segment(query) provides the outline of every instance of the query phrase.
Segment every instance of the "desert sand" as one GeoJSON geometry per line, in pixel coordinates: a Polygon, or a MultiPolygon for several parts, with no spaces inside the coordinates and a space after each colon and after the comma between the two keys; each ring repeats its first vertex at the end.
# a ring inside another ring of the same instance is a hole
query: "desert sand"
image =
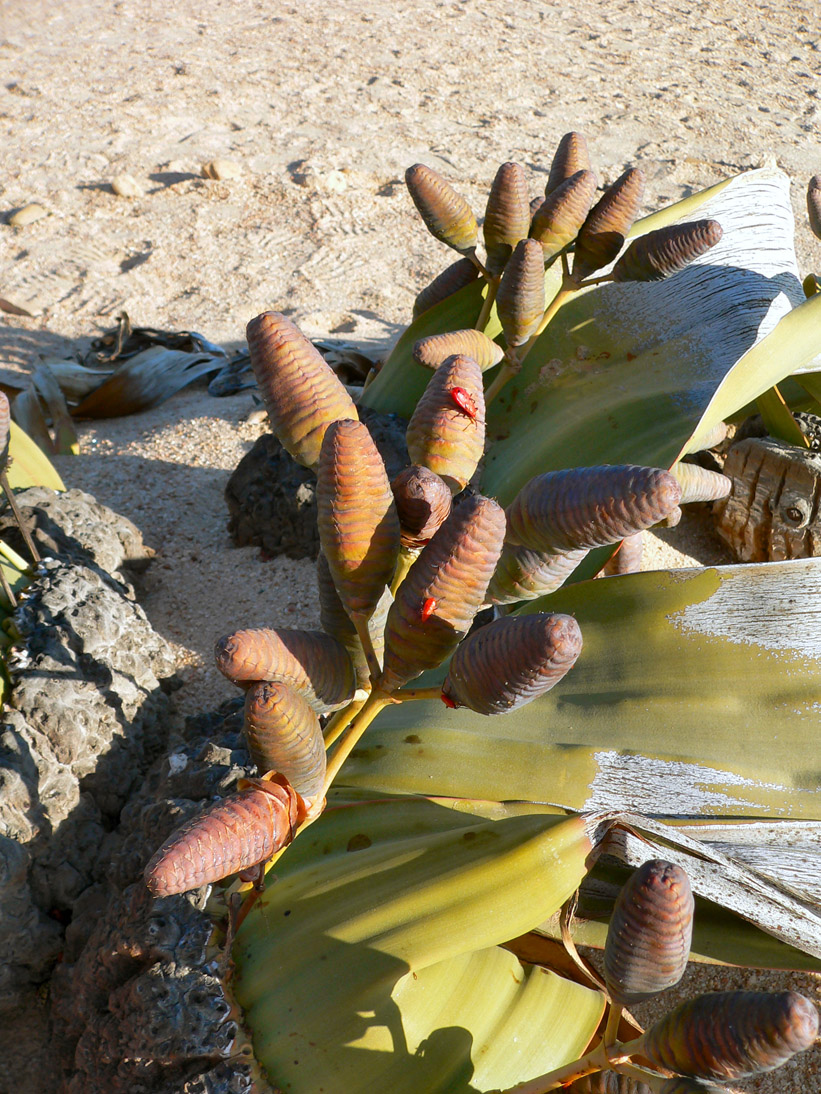
{"type": "MultiPolygon", "coordinates": [[[[585,132],[602,181],[611,182],[630,164],[647,171],[647,211],[774,158],[792,177],[801,272],[819,267],[819,247],[806,226],[804,199],[808,177],[820,171],[821,35],[815,6],[795,0],[743,3],[736,0],[570,0],[566,3],[498,0],[353,0],[268,4],[250,0],[4,0],[0,9],[1,214],[38,202],[45,214],[20,229],[0,223],[1,296],[25,314],[0,314],[0,369],[26,373],[41,357],[70,356],[125,311],[137,325],[198,331],[230,351],[242,345],[246,321],[268,307],[284,311],[310,336],[344,337],[378,358],[408,321],[415,293],[451,259],[420,224],[402,182],[405,167],[420,160],[442,172],[480,209],[497,165],[510,158],[524,164],[535,193],[542,189],[556,142],[569,128],[585,132]],[[237,165],[235,178],[203,179],[202,166],[218,157],[237,165]],[[111,182],[124,173],[136,180],[138,196],[117,196],[111,182]]],[[[317,625],[312,563],[263,559],[255,548],[233,549],[226,531],[225,481],[264,426],[247,418],[255,407],[250,392],[216,400],[199,384],[146,413],[81,426],[81,455],[56,459],[62,477],[133,520],[158,554],[140,595],[151,622],[175,647],[185,685],[178,696],[183,714],[206,709],[232,693],[212,665],[211,646],[219,635],[241,626],[317,625]]],[[[728,560],[705,523],[692,519],[646,552],[645,566],[728,560]]],[[[811,1089],[803,1063],[754,1089],[811,1089]]],[[[806,991],[814,991],[809,977],[792,977],[806,991]]],[[[710,971],[710,984],[730,981],[710,971]]]]}

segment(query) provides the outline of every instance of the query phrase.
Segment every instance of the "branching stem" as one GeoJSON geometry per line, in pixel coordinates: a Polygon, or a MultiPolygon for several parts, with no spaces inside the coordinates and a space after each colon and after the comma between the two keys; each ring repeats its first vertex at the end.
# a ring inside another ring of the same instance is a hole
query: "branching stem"
{"type": "Polygon", "coordinates": [[[441,686],[431,686],[433,687],[411,688],[403,688],[393,694],[392,698],[394,702],[402,702],[410,700],[416,700],[437,699],[441,698],[442,692],[441,686]]]}
{"type": "Polygon", "coordinates": [[[499,279],[493,278],[485,271],[488,287],[479,316],[475,324],[474,330],[485,331],[496,296],[499,284],[499,279]]]}
{"type": "Polygon", "coordinates": [[[0,474],[0,484],[5,494],[17,524],[24,539],[34,562],[38,563],[41,561],[39,553],[28,530],[25,525],[19,508],[16,502],[13,491],[9,483],[6,471],[4,469],[0,474]]]}
{"type": "Polygon", "coordinates": [[[342,766],[361,737],[370,724],[383,709],[395,701],[392,696],[378,690],[374,690],[365,702],[345,731],[341,735],[334,752],[328,764],[325,781],[322,792],[322,796],[326,796],[329,788],[342,766]]]}

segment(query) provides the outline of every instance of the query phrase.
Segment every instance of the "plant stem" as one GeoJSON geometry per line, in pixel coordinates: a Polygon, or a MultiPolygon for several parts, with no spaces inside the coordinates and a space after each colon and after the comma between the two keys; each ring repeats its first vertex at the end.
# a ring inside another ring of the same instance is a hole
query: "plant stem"
{"type": "Polygon", "coordinates": [[[522,362],[530,351],[532,347],[544,331],[559,309],[577,289],[576,284],[565,279],[549,306],[548,306],[536,331],[522,348],[519,354],[519,361],[522,362]]]}
{"type": "Polygon", "coordinates": [[[491,276],[489,272],[478,257],[474,248],[469,252],[464,255],[477,267],[477,268],[484,277],[488,280],[490,280],[491,276]]]}
{"type": "Polygon", "coordinates": [[[321,795],[325,797],[332,783],[342,766],[361,737],[370,724],[383,709],[395,701],[392,696],[378,690],[374,690],[365,702],[343,734],[342,734],[327,768],[325,781],[321,795]]]}
{"type": "Polygon", "coordinates": [[[495,301],[500,279],[493,278],[485,272],[488,284],[487,292],[478,318],[474,326],[476,330],[483,331],[487,325],[493,305],[495,301]]]}
{"type": "Polygon", "coordinates": [[[442,690],[441,686],[437,686],[418,688],[403,688],[393,694],[392,698],[394,702],[402,702],[412,700],[416,700],[437,699],[441,698],[442,690]]]}
{"type": "Polygon", "coordinates": [[[4,567],[0,564],[0,585],[11,609],[15,609],[17,606],[17,600],[6,576],[4,567]]]}
{"type": "Polygon", "coordinates": [[[352,612],[350,616],[359,637],[366,659],[372,683],[381,675],[382,669],[374,649],[368,625],[369,618],[358,612],[352,612]]]}
{"type": "Polygon", "coordinates": [[[607,1019],[603,1040],[606,1049],[615,1045],[618,1040],[618,1033],[623,1007],[611,1002],[611,1004],[607,1019]]]}
{"type": "Polygon", "coordinates": [[[604,275],[594,278],[586,279],[576,284],[578,289],[589,287],[608,282],[612,282],[614,280],[611,272],[611,274],[604,275]]]}
{"type": "Polygon", "coordinates": [[[0,538],[0,556],[4,557],[14,568],[25,574],[31,574],[31,567],[25,560],[6,543],[0,538]]]}
{"type": "Polygon", "coordinates": [[[359,712],[365,704],[366,699],[354,700],[341,710],[337,711],[328,722],[323,731],[326,750],[334,743],[348,725],[359,712]]]}
{"type": "Polygon", "coordinates": [[[628,1077],[632,1078],[649,1086],[654,1090],[659,1089],[664,1082],[667,1081],[666,1077],[633,1065],[625,1063],[615,1063],[611,1065],[613,1070],[628,1077]]]}
{"type": "Polygon", "coordinates": [[[5,494],[8,501],[16,522],[25,541],[34,562],[38,563],[41,561],[39,553],[36,548],[30,534],[24,524],[21,513],[14,497],[13,491],[9,483],[6,471],[4,469],[0,474],[0,484],[5,494]]]}
{"type": "Polygon", "coordinates": [[[396,569],[390,587],[391,594],[395,597],[397,590],[406,576],[410,567],[418,556],[419,552],[402,546],[399,553],[396,569]]]}
{"type": "Polygon", "coordinates": [[[495,378],[488,388],[485,393],[485,407],[489,406],[510,379],[521,370],[521,358],[518,351],[518,347],[509,347],[505,353],[505,360],[495,378]]]}

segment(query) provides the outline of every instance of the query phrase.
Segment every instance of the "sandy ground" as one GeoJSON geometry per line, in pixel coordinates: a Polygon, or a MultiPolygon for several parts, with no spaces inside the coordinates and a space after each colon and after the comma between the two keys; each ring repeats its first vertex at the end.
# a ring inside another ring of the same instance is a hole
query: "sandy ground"
{"type": "MultiPolygon", "coordinates": [[[[795,0],[766,3],[615,0],[604,2],[346,0],[267,4],[243,0],[82,0],[4,0],[0,9],[0,214],[38,201],[48,214],[20,229],[0,223],[0,295],[32,316],[0,315],[0,368],[27,371],[43,356],[67,355],[126,309],[135,324],[197,331],[231,349],[241,344],[246,320],[268,307],[288,312],[310,336],[338,335],[380,354],[406,322],[417,290],[452,259],[420,226],[401,181],[407,165],[422,160],[446,174],[480,210],[497,165],[511,158],[525,165],[535,194],[543,186],[556,140],[570,128],[586,132],[601,178],[607,183],[636,162],[648,173],[648,211],[774,156],[794,180],[799,265],[804,272],[818,265],[819,249],[805,225],[805,181],[821,169],[819,144],[821,37],[815,6],[795,0]],[[239,164],[239,177],[215,182],[201,177],[202,165],[218,156],[239,164]],[[142,196],[118,198],[110,184],[122,172],[134,176],[142,196]]],[[[262,560],[255,549],[232,549],[225,530],[224,482],[262,428],[245,421],[253,405],[249,392],[217,401],[200,386],[140,415],[82,426],[82,456],[57,460],[67,484],[85,489],[135,522],[158,553],[142,601],[155,627],[176,646],[186,684],[180,696],[184,712],[197,712],[231,693],[210,662],[213,639],[237,626],[317,624],[313,571],[310,563],[262,560]]],[[[692,518],[646,556],[650,565],[727,559],[707,528],[692,518]]],[[[808,1073],[792,1088],[810,1090],[808,1073]]]]}

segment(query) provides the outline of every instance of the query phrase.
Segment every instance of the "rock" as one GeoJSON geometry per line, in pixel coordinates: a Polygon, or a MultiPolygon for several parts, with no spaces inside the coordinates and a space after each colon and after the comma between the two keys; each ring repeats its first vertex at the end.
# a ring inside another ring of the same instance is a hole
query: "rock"
{"type": "MultiPolygon", "coordinates": [[[[316,477],[313,473],[295,462],[271,433],[259,438],[230,477],[225,493],[230,515],[228,529],[236,546],[257,545],[269,556],[285,555],[290,558],[315,558],[319,551],[315,489],[316,477]]],[[[379,415],[365,407],[359,407],[360,418],[367,425],[385,463],[389,479],[395,477],[409,462],[404,437],[406,422],[394,415],[379,415]]]]}
{"type": "Polygon", "coordinates": [[[152,899],[141,877],[146,862],[169,833],[215,795],[225,795],[252,766],[241,741],[242,699],[228,701],[219,713],[188,719],[182,740],[177,740],[168,754],[156,762],[121,815],[118,846],[109,862],[106,882],[88,890],[75,905],[75,918],[66,936],[66,953],[52,980],[53,1026],[66,1073],[63,1094],[119,1094],[137,1090],[159,1094],[243,1094],[252,1090],[246,1043],[237,1019],[237,1012],[222,983],[227,963],[212,939],[212,922],[203,910],[208,888],[164,899],[152,899]]]}
{"type": "Polygon", "coordinates": [[[136,198],[144,196],[144,192],[141,186],[133,176],[124,173],[116,175],[111,183],[112,190],[118,196],[126,198],[136,198]]]}
{"type": "Polygon", "coordinates": [[[222,158],[217,158],[203,165],[202,172],[203,177],[216,180],[226,180],[238,177],[242,174],[241,166],[234,161],[222,158]]]}
{"type": "Polygon", "coordinates": [[[85,892],[106,877],[102,846],[111,847],[111,831],[120,811],[162,749],[174,724],[168,691],[172,687],[175,662],[169,646],[151,628],[129,585],[106,572],[95,560],[95,554],[116,569],[127,556],[145,557],[136,530],[79,490],[56,496],[52,491],[36,490],[20,494],[25,507],[27,495],[34,495],[38,504],[33,523],[40,541],[55,557],[45,559],[13,618],[19,636],[8,659],[11,676],[11,704],[0,715],[0,1008],[16,1005],[18,997],[47,978],[62,943],[62,927],[85,892]],[[65,506],[66,520],[61,528],[60,505],[65,506]]]}
{"type": "MultiPolygon", "coordinates": [[[[97,502],[94,497],[74,488],[61,493],[42,487],[34,487],[15,495],[27,528],[42,557],[50,555],[69,558],[87,565],[91,561],[108,574],[115,575],[122,569],[130,574],[143,572],[154,556],[153,550],[144,544],[139,529],[130,521],[97,502]]],[[[28,557],[23,538],[9,509],[5,508],[0,513],[0,537],[22,555],[28,557]]]]}
{"type": "Polygon", "coordinates": [[[17,210],[10,216],[8,221],[9,225],[15,228],[22,228],[47,215],[47,211],[45,207],[38,203],[31,203],[17,210]]]}

